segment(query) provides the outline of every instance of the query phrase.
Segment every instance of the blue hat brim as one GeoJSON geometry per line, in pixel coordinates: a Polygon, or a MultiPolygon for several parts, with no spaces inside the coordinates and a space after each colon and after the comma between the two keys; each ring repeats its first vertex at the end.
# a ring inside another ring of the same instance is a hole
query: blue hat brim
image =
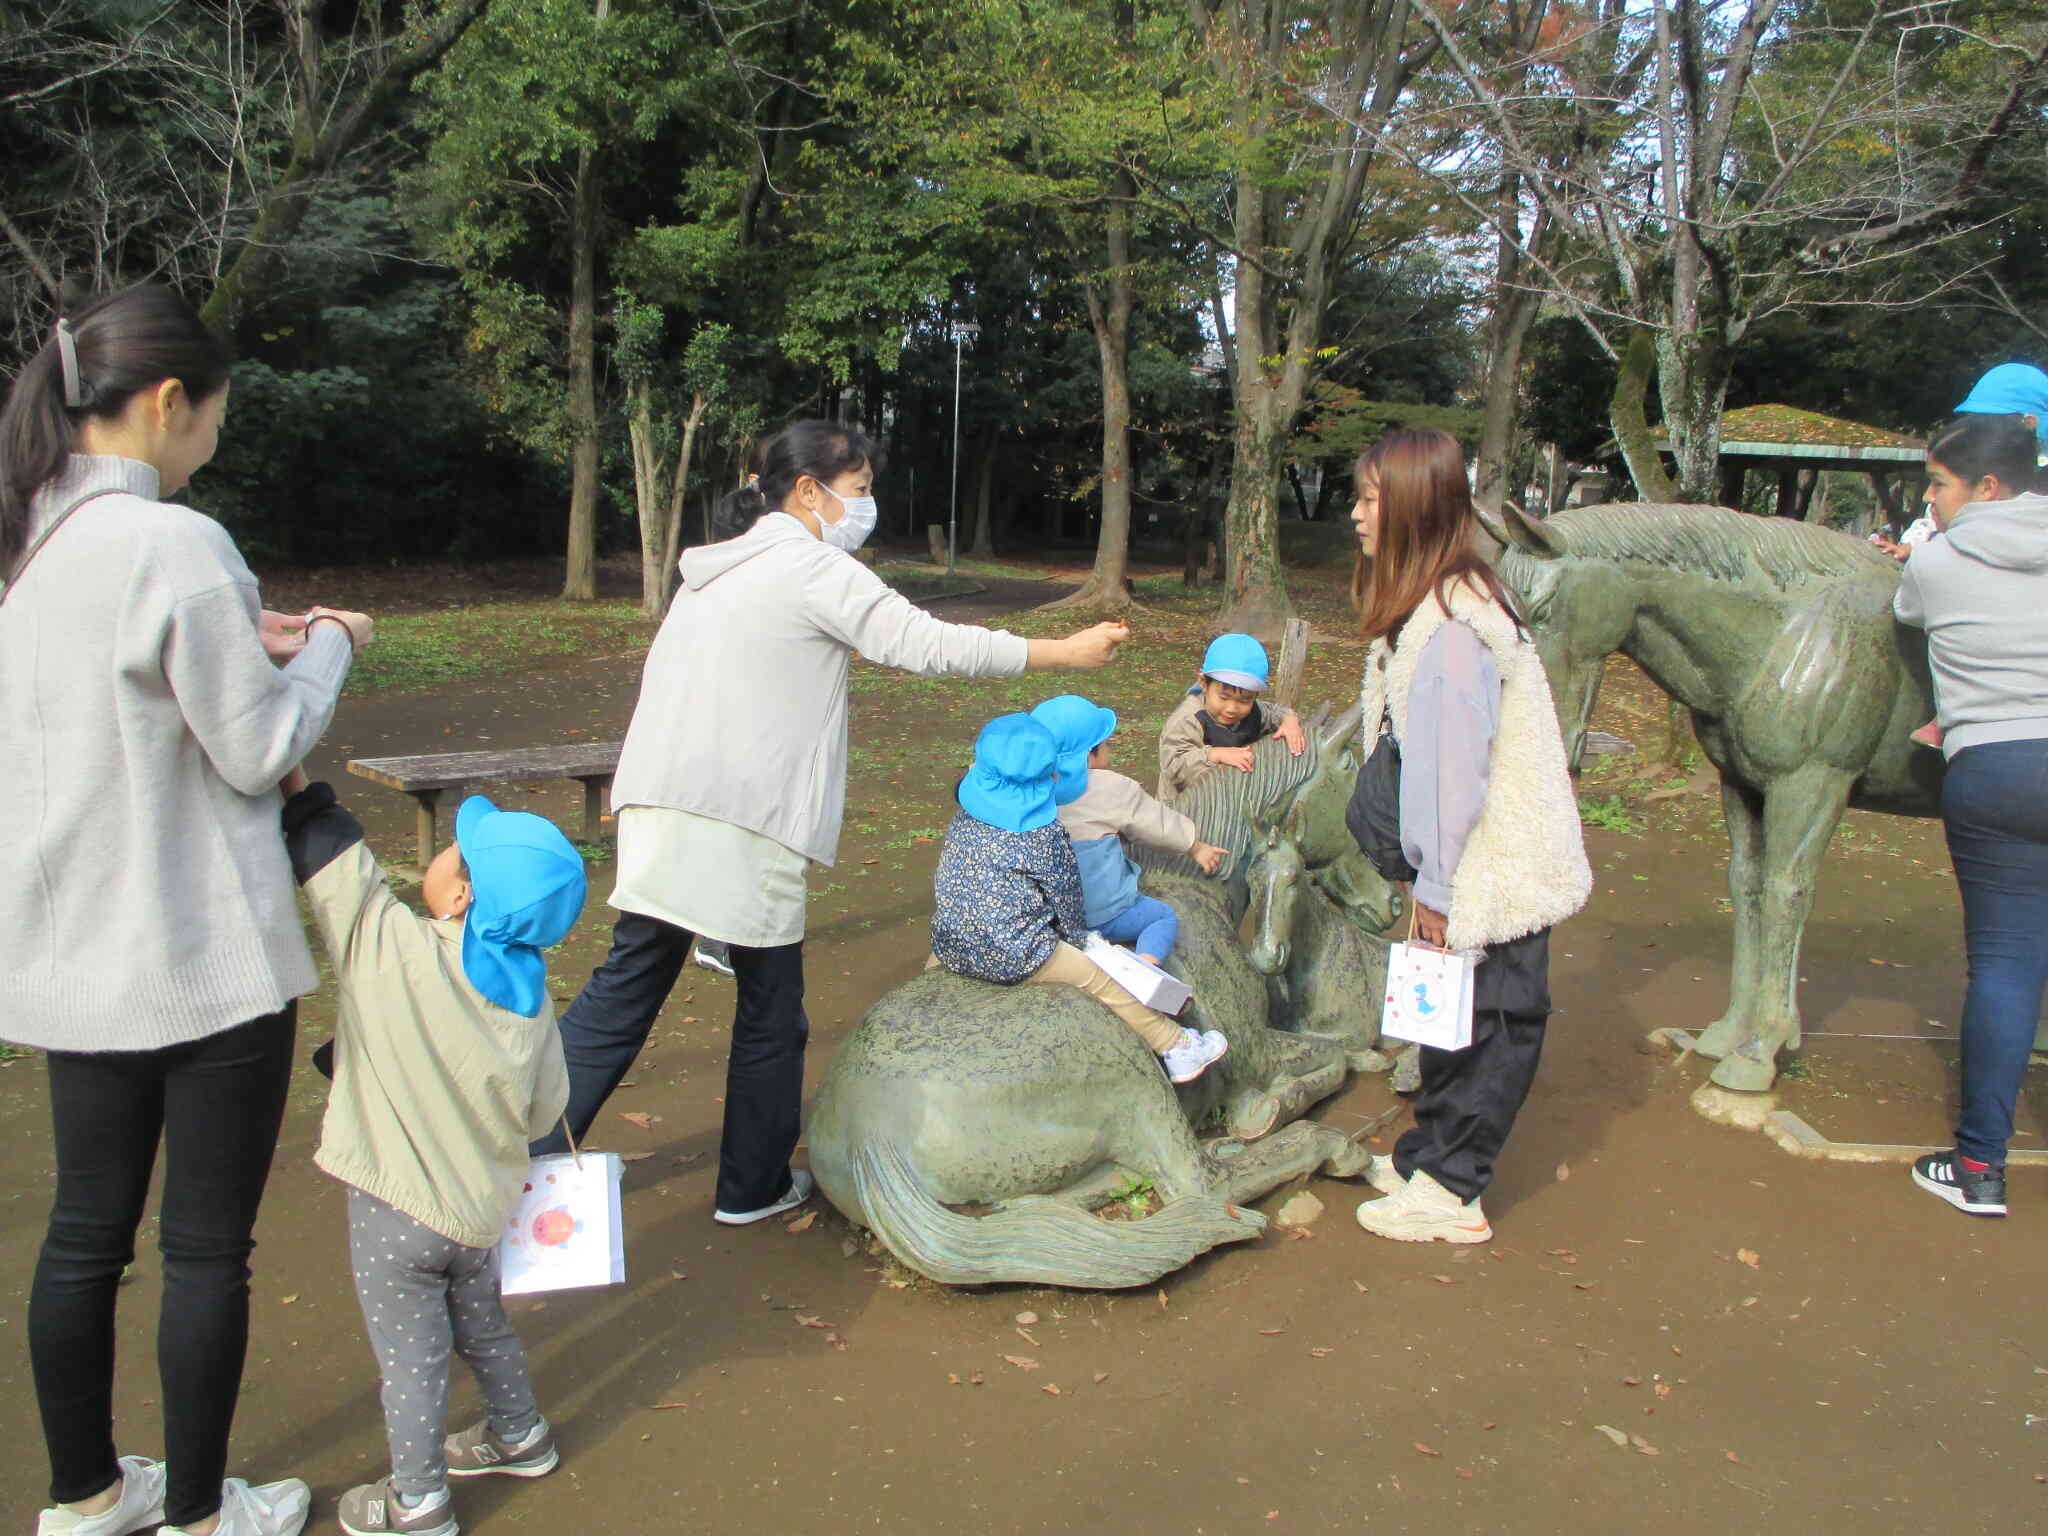
{"type": "Polygon", "coordinates": [[[1205,678],[1219,683],[1257,693],[1263,693],[1268,686],[1267,681],[1252,674],[1232,669],[1215,669],[1203,673],[1205,678]]]}
{"type": "Polygon", "coordinates": [[[958,798],[962,808],[977,819],[1007,830],[1019,832],[1033,830],[1051,823],[1056,817],[1054,792],[1050,780],[1025,784],[1002,779],[978,767],[970,769],[959,785],[958,798]]]}
{"type": "Polygon", "coordinates": [[[538,1015],[545,1000],[545,958],[536,948],[504,944],[482,938],[472,923],[465,923],[461,952],[463,971],[472,986],[492,1004],[528,1019],[538,1015]]]}

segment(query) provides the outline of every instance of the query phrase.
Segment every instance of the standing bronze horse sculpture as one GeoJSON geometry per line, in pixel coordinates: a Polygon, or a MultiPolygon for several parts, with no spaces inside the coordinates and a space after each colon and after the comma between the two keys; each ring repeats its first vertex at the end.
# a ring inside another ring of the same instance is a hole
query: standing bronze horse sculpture
{"type": "Polygon", "coordinates": [[[1698,1038],[1697,1052],[1719,1062],[1712,1079],[1726,1088],[1759,1091],[1772,1085],[1779,1050],[1799,1046],[1798,953],[1821,861],[1845,806],[1918,817],[1938,814],[1943,759],[1907,739],[1934,711],[1923,637],[1891,615],[1900,572],[1891,559],[1859,539],[1804,524],[1701,506],[1622,504],[1578,508],[1538,524],[1510,508],[1489,530],[1506,546],[1500,571],[1524,603],[1553,690],[1570,759],[1577,763],[1607,655],[1620,650],[1689,711],[1703,751],[1719,771],[1731,850],[1729,877],[1735,928],[1729,1007],[1698,1038]]]}

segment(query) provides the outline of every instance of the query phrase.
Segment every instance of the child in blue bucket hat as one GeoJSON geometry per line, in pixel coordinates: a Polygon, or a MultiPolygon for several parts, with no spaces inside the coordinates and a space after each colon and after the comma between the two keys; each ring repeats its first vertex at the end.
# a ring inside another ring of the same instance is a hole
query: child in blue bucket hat
{"type": "Polygon", "coordinates": [[[1110,942],[1131,945],[1140,957],[1161,966],[1175,945],[1178,916],[1169,903],[1139,892],[1137,867],[1125,847],[1126,837],[1188,858],[1210,875],[1219,868],[1225,849],[1202,841],[1196,821],[1156,800],[1134,780],[1110,770],[1108,744],[1117,727],[1116,713],[1082,696],[1069,694],[1047,699],[1030,714],[1052,733],[1059,750],[1055,795],[1057,819],[1072,842],[1081,877],[1085,922],[1110,942]]]}
{"type": "Polygon", "coordinates": [[[1190,1030],[1139,1002],[1081,952],[1089,936],[1078,864],[1072,843],[1056,819],[1055,790],[1058,743],[1044,725],[1025,714],[1010,714],[991,720],[976,737],[973,764],[955,791],[960,808],[948,829],[935,877],[932,949],[937,962],[963,976],[998,984],[1071,985],[1097,999],[1143,1039],[1175,1083],[1192,1081],[1229,1049],[1221,1032],[1190,1030]]]}
{"type": "Polygon", "coordinates": [[[340,994],[331,1061],[333,1085],[315,1163],[347,1186],[355,1286],[381,1371],[391,1474],[342,1496],[338,1523],[353,1536],[450,1536],[457,1530],[447,1479],[488,1474],[543,1476],[559,1463],[554,1436],[536,1401],[524,1350],[499,1300],[498,1241],[525,1188],[529,1141],[550,1131],[568,1102],[568,1075],[547,987],[545,951],[570,933],[588,891],[583,859],[551,821],[471,795],[457,810],[456,840],[431,862],[421,882],[424,917],[397,899],[333,789],[295,772],[286,784],[285,845],[336,970],[340,994]],[[486,1417],[458,1435],[446,1435],[450,1353],[466,1360],[480,1386],[486,1417]]]}
{"type": "Polygon", "coordinates": [[[1307,747],[1301,722],[1291,709],[1258,702],[1269,683],[1269,661],[1264,647],[1252,634],[1228,633],[1214,639],[1205,652],[1199,677],[1167,719],[1159,741],[1160,778],[1156,794],[1163,800],[1179,797],[1218,767],[1231,767],[1247,773],[1253,769],[1253,744],[1268,736],[1279,735],[1297,757],[1307,747]]]}

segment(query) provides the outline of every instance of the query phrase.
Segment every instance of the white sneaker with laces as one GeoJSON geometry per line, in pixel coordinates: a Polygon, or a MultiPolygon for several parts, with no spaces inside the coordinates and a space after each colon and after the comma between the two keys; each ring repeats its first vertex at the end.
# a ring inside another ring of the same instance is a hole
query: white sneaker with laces
{"type": "MultiPolygon", "coordinates": [[[[310,1490],[303,1480],[291,1478],[254,1486],[242,1479],[230,1477],[223,1482],[223,1499],[214,1536],[299,1536],[305,1525],[310,1507],[310,1490]]],[[[163,1525],[157,1536],[188,1536],[179,1526],[163,1525]]]]}
{"type": "Polygon", "coordinates": [[[736,971],[731,961],[729,945],[723,941],[700,939],[695,944],[694,962],[699,967],[727,977],[736,977],[736,971]]]}
{"type": "Polygon", "coordinates": [[[812,1174],[802,1169],[791,1169],[792,1181],[789,1191],[777,1201],[754,1211],[735,1213],[715,1209],[714,1219],[721,1224],[732,1225],[750,1224],[770,1218],[799,1206],[809,1198],[815,1187],[812,1174]]]}
{"type": "Polygon", "coordinates": [[[1229,1041],[1219,1030],[1198,1031],[1183,1026],[1180,1042],[1161,1055],[1161,1062],[1170,1080],[1177,1085],[1196,1080],[1216,1061],[1226,1054],[1229,1048],[1229,1041]]]}
{"type": "Polygon", "coordinates": [[[1455,1244],[1477,1244],[1489,1241],[1492,1233],[1478,1200],[1462,1202],[1424,1170],[1417,1169],[1402,1188],[1377,1200],[1365,1201],[1357,1209],[1357,1221],[1364,1230],[1396,1241],[1413,1242],[1443,1241],[1455,1244]]]}
{"type": "Polygon", "coordinates": [[[115,1506],[99,1514],[87,1516],[65,1506],[54,1506],[41,1510],[36,1536],[126,1536],[161,1523],[166,1482],[163,1463],[132,1455],[117,1458],[121,1473],[121,1494],[115,1506]]]}
{"type": "Polygon", "coordinates": [[[1369,1159],[1365,1175],[1371,1186],[1382,1194],[1393,1195],[1405,1188],[1407,1181],[1399,1174],[1392,1155],[1373,1154],[1369,1159]]]}

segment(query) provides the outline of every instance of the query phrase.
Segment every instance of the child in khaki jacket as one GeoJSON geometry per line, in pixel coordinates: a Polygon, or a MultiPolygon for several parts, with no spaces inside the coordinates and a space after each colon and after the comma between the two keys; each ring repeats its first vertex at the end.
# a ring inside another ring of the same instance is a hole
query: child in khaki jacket
{"type": "Polygon", "coordinates": [[[1232,633],[1219,636],[1207,647],[1198,681],[1169,716],[1163,728],[1159,746],[1160,772],[1157,794],[1161,800],[1177,798],[1220,766],[1251,772],[1255,742],[1278,734],[1296,757],[1305,750],[1306,740],[1301,721],[1290,709],[1257,701],[1269,683],[1269,661],[1263,646],[1250,634],[1232,633]]]}
{"type": "Polygon", "coordinates": [[[1185,854],[1207,873],[1215,873],[1226,850],[1201,840],[1196,822],[1149,795],[1135,780],[1109,770],[1108,741],[1118,726],[1115,712],[1079,695],[1062,695],[1042,702],[1030,714],[1052,734],[1059,749],[1054,792],[1057,820],[1072,842],[1081,877],[1085,922],[1112,943],[1131,945],[1138,955],[1156,966],[1163,965],[1177,938],[1179,918],[1170,904],[1138,891],[1138,870],[1123,844],[1126,837],[1172,853],[1185,854]]]}
{"type": "Polygon", "coordinates": [[[457,1536],[446,1477],[490,1474],[541,1477],[559,1462],[550,1427],[536,1405],[524,1351],[500,1303],[496,1242],[524,1190],[528,1142],[550,1130],[567,1103],[568,1076],[546,985],[543,953],[571,930],[587,893],[583,860],[553,824],[532,814],[501,812],[480,795],[465,799],[456,817],[456,842],[433,859],[421,884],[428,917],[418,915],[391,894],[354,818],[337,804],[332,789],[296,773],[286,781],[285,830],[288,849],[341,987],[331,1095],[315,1162],[348,1186],[351,1253],[359,1299],[379,1363],[392,1474],[343,1496],[338,1523],[353,1536],[457,1536]],[[466,1360],[481,1386],[487,1418],[445,1440],[450,1349],[466,1360]]]}

